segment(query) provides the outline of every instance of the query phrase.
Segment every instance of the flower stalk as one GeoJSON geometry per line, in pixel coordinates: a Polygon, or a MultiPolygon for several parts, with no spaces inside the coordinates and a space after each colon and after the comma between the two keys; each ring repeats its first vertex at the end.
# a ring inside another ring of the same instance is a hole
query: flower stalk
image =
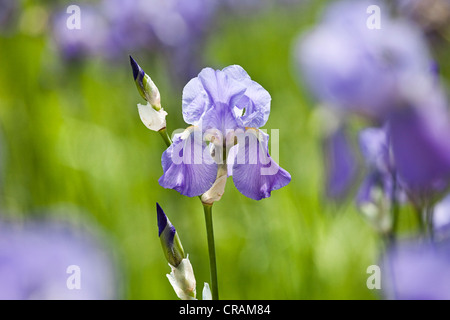
{"type": "Polygon", "coordinates": [[[214,234],[213,230],[212,211],[212,205],[203,204],[205,218],[206,226],[208,247],[209,257],[210,270],[211,284],[211,288],[212,300],[218,300],[219,298],[218,291],[217,270],[215,249],[214,234]]]}

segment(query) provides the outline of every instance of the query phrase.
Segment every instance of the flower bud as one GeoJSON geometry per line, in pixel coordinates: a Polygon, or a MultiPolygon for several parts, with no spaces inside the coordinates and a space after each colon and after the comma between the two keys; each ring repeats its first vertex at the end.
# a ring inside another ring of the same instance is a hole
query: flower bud
{"type": "Polygon", "coordinates": [[[169,220],[158,203],[157,204],[157,217],[159,233],[159,236],[164,253],[167,260],[172,267],[178,267],[182,260],[186,257],[178,235],[174,227],[169,220]]]}
{"type": "Polygon", "coordinates": [[[158,111],[161,109],[160,98],[160,94],[158,89],[154,83],[151,79],[142,69],[130,55],[130,61],[133,71],[133,75],[138,91],[143,98],[148,101],[152,108],[158,111]]]}
{"type": "Polygon", "coordinates": [[[205,281],[202,293],[202,300],[212,300],[212,296],[210,288],[208,283],[206,282],[205,281]]]}

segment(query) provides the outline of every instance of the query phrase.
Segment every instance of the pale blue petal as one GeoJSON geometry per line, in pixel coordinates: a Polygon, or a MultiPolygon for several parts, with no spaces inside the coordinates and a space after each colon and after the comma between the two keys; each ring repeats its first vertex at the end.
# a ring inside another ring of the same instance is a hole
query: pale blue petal
{"type": "Polygon", "coordinates": [[[251,79],[245,70],[241,67],[237,65],[233,65],[223,69],[223,72],[233,79],[245,86],[246,90],[243,96],[236,102],[235,106],[240,109],[245,111],[243,115],[237,115],[238,123],[243,127],[253,127],[258,128],[264,126],[269,117],[270,113],[271,96],[261,85],[251,79]]]}
{"type": "Polygon", "coordinates": [[[162,187],[176,190],[181,194],[190,197],[199,196],[208,190],[215,181],[217,172],[217,165],[211,157],[206,145],[201,138],[201,132],[197,131],[192,133],[185,139],[183,139],[183,134],[176,135],[171,146],[163,153],[162,157],[163,175],[159,178],[159,183],[162,187]]]}
{"type": "Polygon", "coordinates": [[[279,189],[289,184],[291,177],[289,173],[278,165],[270,156],[268,152],[268,135],[263,134],[264,137],[261,142],[254,134],[246,134],[247,138],[243,143],[238,143],[238,147],[232,170],[233,180],[236,187],[242,194],[252,199],[257,200],[270,197],[271,191],[279,189]]]}
{"type": "Polygon", "coordinates": [[[185,122],[195,126],[210,106],[208,95],[204,89],[202,84],[197,77],[190,80],[186,85],[183,90],[182,99],[182,106],[183,118],[185,122]]]}

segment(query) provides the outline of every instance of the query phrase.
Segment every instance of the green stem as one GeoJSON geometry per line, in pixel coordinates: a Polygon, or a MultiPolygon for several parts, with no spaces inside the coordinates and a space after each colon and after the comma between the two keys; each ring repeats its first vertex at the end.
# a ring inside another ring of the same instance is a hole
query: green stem
{"type": "Polygon", "coordinates": [[[167,132],[166,128],[164,128],[158,131],[165,142],[168,148],[172,143],[172,142],[167,132]]]}
{"type": "Polygon", "coordinates": [[[218,291],[217,273],[216,260],[215,250],[214,237],[213,229],[212,214],[212,205],[203,204],[205,217],[207,236],[208,247],[210,267],[211,283],[211,291],[213,300],[219,300],[218,291]]]}

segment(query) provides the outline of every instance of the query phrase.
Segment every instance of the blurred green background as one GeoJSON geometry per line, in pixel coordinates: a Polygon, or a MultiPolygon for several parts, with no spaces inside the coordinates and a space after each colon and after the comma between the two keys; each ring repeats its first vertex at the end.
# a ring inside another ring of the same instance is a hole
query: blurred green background
{"type": "MultiPolygon", "coordinates": [[[[170,271],[160,247],[157,230],[155,203],[159,202],[176,228],[193,265],[197,281],[197,292],[201,293],[203,282],[209,282],[208,256],[203,211],[198,199],[183,197],[173,190],[162,189],[157,182],[162,173],[160,158],[165,146],[160,136],[148,130],[140,121],[136,105],[143,102],[135,88],[127,54],[115,62],[97,57],[73,64],[66,64],[52,48],[48,30],[39,18],[31,25],[18,23],[17,31],[0,37],[0,116],[2,147],[2,182],[0,198],[3,215],[23,218],[54,207],[75,206],[110,235],[110,241],[119,254],[124,270],[124,291],[121,297],[127,299],[177,299],[165,275],[170,271]]],[[[270,198],[260,201],[248,199],[239,193],[229,177],[224,197],[213,208],[220,295],[221,299],[368,299],[379,298],[379,292],[366,289],[367,267],[377,263],[380,244],[375,233],[358,214],[351,200],[339,207],[323,198],[324,165],[321,143],[321,130],[314,114],[314,103],[302,86],[294,67],[292,52],[295,39],[304,31],[313,26],[326,1],[307,1],[301,4],[287,7],[274,5],[268,9],[241,15],[219,14],[214,29],[206,38],[203,65],[220,69],[232,64],[240,64],[253,79],[262,85],[272,95],[271,114],[265,129],[280,129],[280,165],[291,173],[292,181],[287,187],[273,192],[270,198]]],[[[181,112],[182,87],[172,84],[162,57],[140,52],[130,52],[161,90],[162,105],[169,114],[167,118],[168,131],[185,127],[181,112]]],[[[23,10],[35,10],[37,5],[49,9],[53,2],[25,2],[23,10]]],[[[70,210],[60,210],[61,215],[70,214],[70,210]]]]}

